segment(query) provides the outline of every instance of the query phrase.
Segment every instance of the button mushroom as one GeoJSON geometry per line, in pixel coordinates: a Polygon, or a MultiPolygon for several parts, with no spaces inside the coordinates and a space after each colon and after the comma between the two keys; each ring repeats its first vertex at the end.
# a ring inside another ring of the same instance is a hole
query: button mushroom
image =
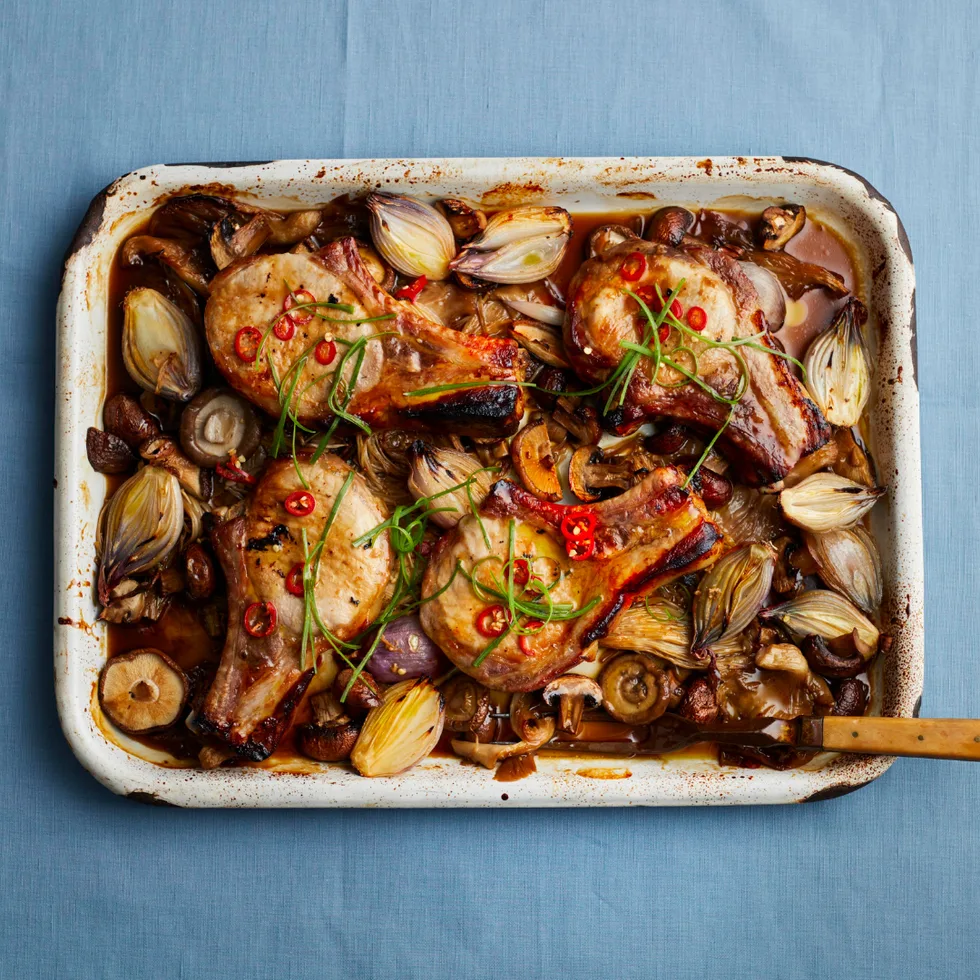
{"type": "Polygon", "coordinates": [[[326,762],[338,762],[348,758],[357,741],[360,729],[350,721],[326,724],[311,723],[300,726],[297,732],[297,744],[303,754],[317,761],[326,762]]]}
{"type": "Polygon", "coordinates": [[[660,209],[652,215],[646,233],[646,238],[651,241],[670,246],[678,246],[686,234],[690,232],[695,222],[695,217],[693,213],[684,208],[676,206],[669,206],[660,209]]]}
{"type": "Polygon", "coordinates": [[[382,703],[383,695],[375,679],[369,674],[362,672],[347,693],[346,698],[342,698],[353,673],[352,669],[348,668],[338,674],[334,683],[334,693],[338,700],[343,699],[343,703],[347,711],[353,714],[364,714],[382,703]]]}
{"type": "Polygon", "coordinates": [[[103,412],[103,419],[106,432],[120,438],[132,449],[136,449],[146,441],[160,434],[160,428],[157,422],[143,407],[138,400],[127,394],[121,393],[112,397],[106,402],[103,412]]]}
{"type": "Polygon", "coordinates": [[[806,211],[802,205],[787,204],[781,207],[777,206],[767,207],[762,213],[758,229],[758,236],[763,249],[769,251],[781,249],[803,229],[806,219],[806,211]]]}
{"type": "Polygon", "coordinates": [[[261,430],[255,411],[249,403],[229,389],[210,388],[197,395],[183,410],[180,427],[180,443],[188,457],[200,466],[211,467],[227,462],[233,451],[239,459],[248,459],[259,445],[261,430]]]}
{"type": "Polygon", "coordinates": [[[568,674],[551,681],[543,690],[542,697],[545,703],[552,707],[558,706],[559,714],[558,726],[561,731],[571,734],[577,734],[581,727],[584,710],[601,706],[603,699],[602,688],[593,680],[582,675],[568,674]]]}
{"type": "Polygon", "coordinates": [[[628,459],[606,458],[598,445],[582,446],[574,452],[571,458],[568,475],[571,490],[581,500],[587,502],[597,502],[603,495],[603,491],[609,489],[625,490],[632,484],[634,472],[632,465],[628,459]]]}
{"type": "Polygon", "coordinates": [[[503,760],[537,751],[554,737],[556,729],[555,717],[540,714],[544,706],[534,693],[517,693],[512,698],[510,712],[511,727],[521,740],[515,743],[484,743],[455,739],[451,743],[454,752],[465,758],[479,763],[492,770],[503,760]]]}
{"type": "Polygon", "coordinates": [[[562,491],[547,425],[543,420],[537,420],[526,426],[513,439],[511,445],[511,458],[526,488],[541,499],[558,502],[562,496],[562,491]]]}
{"type": "Polygon", "coordinates": [[[105,474],[112,474],[124,472],[132,467],[136,462],[135,456],[125,441],[117,436],[90,426],[86,435],[86,453],[91,466],[98,472],[105,474]]]}
{"type": "Polygon", "coordinates": [[[490,691],[475,680],[463,674],[457,674],[441,689],[446,703],[446,714],[445,727],[454,732],[469,732],[476,733],[484,730],[486,722],[490,716],[491,706],[490,691]]]}
{"type": "Polygon", "coordinates": [[[183,671],[162,651],[152,648],[143,648],[111,657],[101,671],[98,689],[99,700],[105,714],[116,727],[128,734],[147,734],[164,730],[178,721],[187,702],[189,686],[183,671]]]}
{"type": "Polygon", "coordinates": [[[604,667],[599,679],[605,709],[616,720],[631,724],[645,724],[655,720],[665,713],[669,703],[673,686],[671,673],[652,657],[642,653],[628,653],[617,657],[604,667]]]}
{"type": "Polygon", "coordinates": [[[586,252],[587,258],[592,258],[629,240],[638,238],[635,232],[626,226],[617,224],[607,224],[596,227],[589,235],[586,244],[586,252]]]}

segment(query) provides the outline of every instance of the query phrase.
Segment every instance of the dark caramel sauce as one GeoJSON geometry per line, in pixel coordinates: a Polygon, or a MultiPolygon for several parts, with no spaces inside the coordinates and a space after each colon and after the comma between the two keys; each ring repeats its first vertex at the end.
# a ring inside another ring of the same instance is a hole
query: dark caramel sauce
{"type": "MultiPolygon", "coordinates": [[[[110,656],[147,645],[164,650],[186,671],[208,662],[217,663],[222,644],[208,636],[193,605],[176,599],[158,622],[133,625],[107,624],[107,647],[110,656]]],[[[127,290],[140,286],[150,286],[166,293],[173,288],[153,263],[127,268],[117,258],[110,270],[106,364],[107,397],[122,391],[138,397],[141,391],[125,370],[121,353],[122,303],[127,290]]],[[[810,216],[804,230],[785,250],[801,259],[823,265],[843,276],[847,285],[860,293],[852,250],[834,231],[810,216]]],[[[653,206],[632,212],[573,213],[573,233],[561,266],[550,279],[562,296],[585,256],[587,239],[592,231],[603,224],[625,225],[641,235],[649,217],[657,208],[653,206]]],[[[799,326],[786,328],[778,335],[791,354],[799,355],[811,338],[828,326],[843,302],[818,289],[804,295],[805,318],[799,326]]],[[[324,240],[352,233],[368,241],[366,212],[361,204],[342,199],[325,206],[325,217],[316,233],[324,240]]],[[[296,727],[311,720],[308,698],[303,699],[275,753],[260,766],[294,766],[309,761],[300,755],[296,743],[296,727]]],[[[147,746],[173,754],[177,759],[194,760],[199,745],[190,732],[176,731],[138,739],[147,746]]],[[[703,758],[714,755],[714,745],[707,743],[679,748],[667,729],[656,735],[665,756],[703,758]]],[[[529,764],[519,759],[503,763],[495,777],[502,781],[524,778],[533,769],[533,757],[529,764]]],[[[594,723],[609,728],[599,736],[598,727],[589,739],[595,744],[624,738],[624,726],[614,722],[594,723]]],[[[723,210],[721,214],[750,233],[754,216],[742,211],[723,210]]],[[[439,757],[455,756],[449,744],[456,733],[445,732],[432,755],[439,757]]],[[[596,766],[588,770],[592,778],[624,778],[623,771],[596,766]],[[617,776],[599,777],[599,771],[617,772],[617,776]]],[[[571,759],[590,759],[588,753],[549,749],[543,754],[571,759]]],[[[207,357],[205,385],[224,383],[207,357]]],[[[106,478],[111,494],[126,475],[106,478]]],[[[145,233],[148,222],[132,234],[145,233]]]]}

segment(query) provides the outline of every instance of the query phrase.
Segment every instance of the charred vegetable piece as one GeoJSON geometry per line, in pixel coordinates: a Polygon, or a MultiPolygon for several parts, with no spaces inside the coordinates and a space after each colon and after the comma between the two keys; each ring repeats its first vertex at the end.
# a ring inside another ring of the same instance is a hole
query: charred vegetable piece
{"type": "Polygon", "coordinates": [[[185,408],[181,417],[180,436],[181,445],[188,457],[200,466],[211,467],[227,462],[233,453],[240,459],[248,459],[258,447],[261,436],[261,429],[255,411],[249,403],[229,389],[210,388],[197,395],[185,408]]]}
{"type": "Polygon", "coordinates": [[[407,454],[409,464],[408,489],[416,500],[435,496],[433,503],[435,511],[431,516],[433,522],[441,528],[452,528],[463,515],[471,511],[470,498],[477,507],[485,497],[492,483],[492,473],[486,471],[477,458],[470,454],[451,449],[432,447],[419,439],[410,444],[407,454]]]}
{"type": "Polygon", "coordinates": [[[144,648],[114,656],[107,661],[101,672],[98,691],[100,703],[105,713],[116,727],[129,734],[144,734],[161,731],[175,724],[181,718],[189,693],[189,687],[183,671],[162,651],[152,648],[144,648]]]}
{"type": "Polygon", "coordinates": [[[446,217],[456,238],[462,241],[469,239],[482,232],[487,227],[487,215],[481,210],[473,208],[460,199],[448,198],[439,201],[437,207],[446,217]]]}

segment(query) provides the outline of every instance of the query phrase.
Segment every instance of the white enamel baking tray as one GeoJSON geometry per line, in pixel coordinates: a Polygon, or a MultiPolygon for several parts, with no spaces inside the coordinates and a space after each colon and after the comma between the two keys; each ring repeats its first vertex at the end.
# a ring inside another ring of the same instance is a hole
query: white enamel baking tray
{"type": "Polygon", "coordinates": [[[342,767],[311,763],[201,771],[166,766],[166,760],[113,731],[102,717],[94,692],[107,641],[94,604],[94,533],[106,483],[86,462],[85,430],[100,425],[104,393],[109,268],[119,243],[165,198],[179,191],[214,190],[275,208],[311,206],[345,194],[380,188],[428,197],[461,196],[491,207],[522,203],[560,204],[573,212],[633,211],[669,204],[763,207],[773,200],[798,201],[854,244],[861,285],[879,341],[872,411],[872,443],[888,495],[874,513],[886,574],[886,627],[896,640],[881,666],[875,710],[887,715],[912,715],[917,709],[923,678],[923,579],[919,433],[913,267],[907,236],[892,206],[863,178],[840,167],[806,158],[659,158],[379,160],[319,160],[153,166],[121,177],[95,198],[68,251],[58,312],[55,534],[55,654],[57,703],[63,729],[79,761],[110,790],[142,801],[185,806],[565,806],[755,804],[821,800],[856,789],[885,772],[892,758],[821,756],[808,768],[786,772],[721,768],[703,759],[539,758],[537,773],[516,783],[499,783],[488,770],[447,758],[432,758],[396,779],[365,779],[342,767]]]}

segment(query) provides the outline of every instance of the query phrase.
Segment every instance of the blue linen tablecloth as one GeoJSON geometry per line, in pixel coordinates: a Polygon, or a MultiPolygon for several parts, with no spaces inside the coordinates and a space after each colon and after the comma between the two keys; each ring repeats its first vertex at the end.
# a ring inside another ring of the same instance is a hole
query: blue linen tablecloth
{"type": "Polygon", "coordinates": [[[0,719],[0,976],[21,978],[468,977],[872,978],[977,976],[980,767],[901,760],[877,783],[842,799],[801,807],[677,811],[191,812],[146,807],[113,797],[80,768],[60,734],[52,696],[51,619],[54,314],[62,254],[91,197],[117,175],[152,162],[303,157],[786,153],[836,161],[863,174],[895,204],[910,235],[917,265],[928,610],[925,715],[968,716],[980,710],[977,642],[980,355],[976,311],[980,84],[978,19],[970,4],[769,2],[719,3],[528,2],[195,2],[8,0],[0,9],[0,330],[3,355],[0,439],[3,496],[0,719]]]}

